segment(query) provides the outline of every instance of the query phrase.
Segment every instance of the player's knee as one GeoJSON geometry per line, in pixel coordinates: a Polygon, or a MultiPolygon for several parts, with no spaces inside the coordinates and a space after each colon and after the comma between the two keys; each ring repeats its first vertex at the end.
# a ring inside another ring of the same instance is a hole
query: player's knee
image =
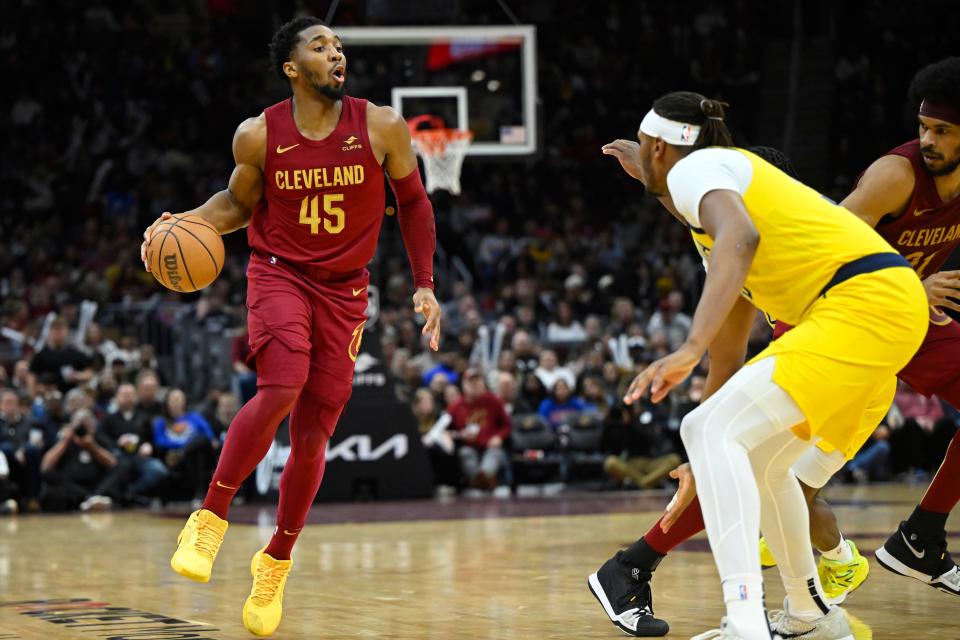
{"type": "Polygon", "coordinates": [[[706,434],[705,429],[705,417],[702,411],[698,408],[688,413],[682,420],[680,430],[681,438],[689,456],[694,454],[703,448],[703,441],[706,434]]]}
{"type": "Polygon", "coordinates": [[[308,431],[299,437],[294,444],[297,457],[309,463],[318,461],[325,456],[326,448],[329,437],[324,430],[318,428],[308,431]]]}
{"type": "Polygon", "coordinates": [[[261,401],[277,412],[288,412],[301,393],[302,389],[302,385],[269,385],[259,387],[257,393],[261,401]]]}
{"type": "Polygon", "coordinates": [[[331,404],[325,396],[304,389],[299,398],[296,409],[297,415],[297,424],[295,429],[291,429],[292,447],[292,454],[308,462],[316,462],[324,457],[327,444],[334,430],[343,406],[331,404]]]}

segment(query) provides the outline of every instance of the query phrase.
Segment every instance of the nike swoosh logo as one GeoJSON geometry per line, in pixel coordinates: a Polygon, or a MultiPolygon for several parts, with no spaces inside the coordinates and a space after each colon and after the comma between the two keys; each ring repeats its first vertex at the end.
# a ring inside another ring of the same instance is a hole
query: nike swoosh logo
{"type": "Polygon", "coordinates": [[[932,208],[929,208],[925,209],[915,209],[914,212],[914,216],[918,217],[925,213],[933,210],[932,208]]]}
{"type": "Polygon", "coordinates": [[[924,558],[925,554],[925,548],[922,552],[918,552],[910,543],[906,536],[905,536],[901,530],[901,536],[908,547],[913,554],[919,559],[924,558]]]}
{"type": "Polygon", "coordinates": [[[239,487],[234,487],[223,484],[220,480],[216,481],[216,485],[219,487],[228,489],[233,490],[237,489],[239,487]]]}
{"type": "Polygon", "coordinates": [[[278,155],[286,152],[296,147],[300,146],[299,143],[286,147],[282,147],[278,144],[276,151],[278,155]]]}
{"type": "Polygon", "coordinates": [[[297,535],[298,532],[291,532],[287,530],[285,530],[282,532],[286,535],[290,536],[297,535]]]}
{"type": "Polygon", "coordinates": [[[352,289],[353,296],[356,297],[366,289],[366,287],[362,287],[364,288],[356,289],[352,289]]]}

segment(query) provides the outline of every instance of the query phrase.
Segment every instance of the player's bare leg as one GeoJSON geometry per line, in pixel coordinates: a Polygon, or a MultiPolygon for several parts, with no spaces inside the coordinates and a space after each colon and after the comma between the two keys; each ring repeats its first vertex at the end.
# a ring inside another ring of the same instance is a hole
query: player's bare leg
{"type": "Polygon", "coordinates": [[[837,517],[828,503],[819,495],[821,490],[799,482],[809,507],[811,540],[820,553],[818,565],[818,575],[825,595],[832,603],[840,604],[868,578],[870,565],[866,557],[862,556],[856,544],[851,540],[844,538],[840,530],[837,517]]]}

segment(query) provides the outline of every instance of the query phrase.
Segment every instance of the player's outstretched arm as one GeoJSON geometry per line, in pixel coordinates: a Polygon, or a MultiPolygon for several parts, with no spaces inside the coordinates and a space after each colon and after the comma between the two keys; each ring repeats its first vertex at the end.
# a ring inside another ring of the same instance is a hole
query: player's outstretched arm
{"type": "MultiPolygon", "coordinates": [[[[183,213],[196,214],[210,222],[223,235],[244,227],[248,224],[254,209],[263,197],[263,175],[262,168],[264,163],[266,142],[266,127],[265,120],[262,115],[256,118],[251,118],[241,123],[234,136],[232,147],[236,165],[230,177],[227,189],[214,194],[209,200],[199,207],[183,213]]],[[[141,258],[147,271],[151,271],[146,259],[146,248],[157,224],[172,217],[171,212],[165,212],[144,231],[144,241],[141,246],[141,258]]]]}
{"type": "Polygon", "coordinates": [[[759,234],[747,212],[741,196],[732,190],[716,189],[703,196],[700,205],[700,220],[705,230],[714,240],[710,263],[702,295],[697,307],[687,340],[674,352],[652,363],[637,376],[628,389],[623,401],[629,404],[639,399],[649,388],[653,402],[658,402],[687,377],[716,338],[738,300],[760,241],[759,234]]]}
{"type": "Polygon", "coordinates": [[[910,161],[900,156],[888,155],[880,158],[869,166],[854,189],[840,204],[863,220],[872,227],[876,227],[883,217],[889,215],[899,216],[907,205],[915,185],[915,178],[910,161]]]}
{"type": "Polygon", "coordinates": [[[413,299],[414,309],[425,316],[423,335],[430,335],[430,346],[434,351],[439,350],[441,310],[433,291],[433,260],[435,249],[435,223],[433,209],[422,183],[407,123],[395,110],[389,107],[377,107],[368,112],[369,126],[385,153],[383,165],[397,200],[397,215],[404,244],[408,254],[416,290],[413,299]]]}

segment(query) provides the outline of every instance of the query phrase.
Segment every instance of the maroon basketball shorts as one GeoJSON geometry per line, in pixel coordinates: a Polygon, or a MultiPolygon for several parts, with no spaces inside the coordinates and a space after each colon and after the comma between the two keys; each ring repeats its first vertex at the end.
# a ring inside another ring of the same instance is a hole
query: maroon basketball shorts
{"type": "Polygon", "coordinates": [[[960,409],[960,325],[942,312],[931,310],[931,319],[926,337],[920,348],[913,358],[897,376],[924,395],[935,395],[951,404],[955,408],[960,409]]]}
{"type": "Polygon", "coordinates": [[[349,274],[313,274],[270,257],[252,254],[247,271],[248,281],[247,299],[249,344],[251,349],[249,360],[256,363],[258,386],[275,385],[302,387],[323,397],[333,406],[344,405],[351,395],[354,370],[366,319],[368,272],[365,268],[349,274]]]}
{"type": "MultiPolygon", "coordinates": [[[[932,309],[928,332],[918,351],[907,365],[899,372],[898,377],[919,392],[927,396],[935,395],[951,404],[955,408],[960,409],[960,325],[941,311],[932,309]]],[[[791,325],[777,321],[773,336],[776,339],[791,329],[791,325]]]]}

